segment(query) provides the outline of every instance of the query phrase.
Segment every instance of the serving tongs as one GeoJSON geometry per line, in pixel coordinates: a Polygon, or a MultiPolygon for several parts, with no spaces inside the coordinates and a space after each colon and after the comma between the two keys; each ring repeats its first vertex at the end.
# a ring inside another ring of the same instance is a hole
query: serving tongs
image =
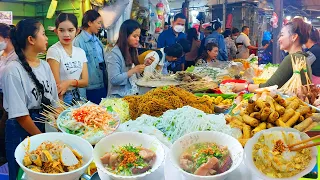
{"type": "Polygon", "coordinates": [[[297,151],[308,148],[315,146],[316,146],[320,145],[320,142],[312,143],[310,144],[306,144],[306,143],[307,143],[316,139],[319,139],[320,137],[320,135],[316,135],[318,136],[315,136],[311,138],[304,140],[301,141],[290,145],[288,145],[289,150],[292,151],[297,151]],[[297,146],[301,144],[304,144],[306,145],[299,146],[297,146]]]}

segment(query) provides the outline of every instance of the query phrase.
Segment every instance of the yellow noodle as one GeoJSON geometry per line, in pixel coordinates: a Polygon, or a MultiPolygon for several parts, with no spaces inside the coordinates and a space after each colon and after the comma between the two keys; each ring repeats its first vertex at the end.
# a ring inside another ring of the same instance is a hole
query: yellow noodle
{"type": "Polygon", "coordinates": [[[183,89],[172,86],[168,87],[160,87],[150,91],[143,95],[135,96],[127,96],[123,98],[129,103],[130,113],[131,119],[135,119],[139,117],[143,114],[145,114],[153,116],[158,117],[168,110],[180,108],[187,105],[198,109],[210,114],[214,113],[214,107],[213,100],[208,97],[198,97],[191,93],[183,89]]]}

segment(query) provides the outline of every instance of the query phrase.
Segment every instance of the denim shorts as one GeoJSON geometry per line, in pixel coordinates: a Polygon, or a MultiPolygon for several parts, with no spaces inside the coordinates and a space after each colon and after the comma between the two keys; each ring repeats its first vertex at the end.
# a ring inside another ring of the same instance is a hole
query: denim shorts
{"type": "MultiPolygon", "coordinates": [[[[6,152],[6,157],[8,162],[9,170],[9,179],[11,180],[15,180],[18,174],[19,168],[20,168],[15,159],[14,154],[16,147],[28,136],[32,136],[27,132],[26,132],[16,120],[17,119],[8,119],[6,122],[5,136],[6,152]]],[[[43,123],[39,123],[35,122],[35,124],[39,129],[41,132],[45,132],[45,124],[43,123]]],[[[30,112],[30,117],[35,121],[37,117],[41,117],[42,116],[38,113],[30,112]]]]}
{"type": "Polygon", "coordinates": [[[64,102],[69,105],[72,105],[73,101],[81,101],[80,92],[79,94],[79,89],[75,89],[68,91],[64,94],[63,99],[64,102]]]}

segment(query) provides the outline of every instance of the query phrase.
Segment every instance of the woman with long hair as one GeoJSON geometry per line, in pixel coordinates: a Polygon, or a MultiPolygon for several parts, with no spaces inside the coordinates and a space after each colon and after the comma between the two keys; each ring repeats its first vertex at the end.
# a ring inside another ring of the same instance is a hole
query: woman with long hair
{"type": "Polygon", "coordinates": [[[59,97],[67,104],[71,105],[73,101],[77,101],[81,100],[78,88],[82,88],[88,86],[88,77],[87,60],[85,52],[81,48],[73,46],[72,42],[77,34],[78,28],[78,24],[76,16],[73,14],[61,13],[57,18],[55,24],[56,28],[55,31],[58,36],[59,40],[58,42],[51,46],[48,50],[46,58],[50,66],[55,78],[58,88],[59,97]]]}
{"type": "Polygon", "coordinates": [[[132,95],[138,93],[138,88],[135,83],[140,74],[144,71],[145,67],[153,62],[154,58],[152,57],[146,60],[144,64],[140,64],[138,60],[138,53],[137,49],[139,45],[139,39],[141,31],[140,25],[137,21],[129,19],[123,22],[120,28],[119,37],[117,41],[116,45],[112,50],[110,54],[107,58],[107,68],[109,80],[109,85],[108,96],[119,97],[123,97],[127,95],[132,95]]]}
{"type": "Polygon", "coordinates": [[[198,34],[196,29],[194,28],[189,28],[187,32],[187,39],[190,43],[191,44],[191,48],[190,52],[186,53],[185,58],[186,62],[185,67],[185,69],[191,66],[193,66],[195,65],[195,61],[197,57],[198,53],[201,43],[200,39],[199,41],[198,38],[198,34]]]}
{"type": "Polygon", "coordinates": [[[195,65],[198,66],[212,66],[212,64],[216,61],[218,54],[219,50],[217,45],[214,43],[208,43],[205,47],[204,51],[202,56],[197,60],[195,65]]]}
{"type": "Polygon", "coordinates": [[[15,180],[18,174],[19,166],[15,160],[14,153],[17,146],[28,136],[39,134],[45,131],[45,127],[44,123],[34,122],[42,116],[40,114],[43,108],[41,104],[50,105],[57,107],[58,96],[56,83],[48,63],[37,58],[37,54],[46,51],[48,39],[45,34],[45,30],[43,26],[39,21],[32,19],[24,19],[17,24],[16,28],[12,29],[10,35],[12,43],[18,56],[18,60],[15,60],[9,63],[3,74],[2,79],[4,99],[3,101],[5,110],[8,112],[8,119],[6,123],[5,137],[6,141],[6,155],[9,167],[9,176],[10,180],[15,180]]]}
{"type": "Polygon", "coordinates": [[[107,85],[108,83],[106,71],[106,66],[104,58],[104,49],[102,44],[96,35],[102,27],[102,17],[97,11],[93,10],[89,10],[84,13],[82,21],[82,30],[80,34],[75,38],[74,42],[74,46],[79,47],[84,50],[86,55],[87,61],[89,81],[87,87],[79,89],[81,97],[86,97],[90,101],[99,104],[101,100],[101,98],[105,98],[107,94],[107,85]]]}
{"type": "MultiPolygon", "coordinates": [[[[303,53],[302,46],[308,41],[309,37],[309,29],[310,29],[308,24],[304,22],[302,18],[295,18],[283,27],[281,31],[280,36],[278,40],[281,50],[286,50],[289,54],[284,59],[277,70],[267,82],[263,84],[244,84],[242,83],[234,84],[234,91],[237,92],[241,91],[246,90],[253,92],[255,89],[265,87],[276,85],[280,88],[292,77],[293,73],[291,58],[292,57],[307,59],[307,54],[303,53]]],[[[302,83],[304,86],[307,82],[306,78],[303,72],[300,72],[302,79],[302,83]]],[[[309,64],[307,61],[307,69],[310,78],[311,73],[311,69],[309,64]]]]}

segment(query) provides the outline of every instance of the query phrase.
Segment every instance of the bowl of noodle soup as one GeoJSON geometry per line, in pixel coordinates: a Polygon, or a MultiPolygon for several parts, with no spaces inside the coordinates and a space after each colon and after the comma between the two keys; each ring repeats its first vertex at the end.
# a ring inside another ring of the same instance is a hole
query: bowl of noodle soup
{"type": "Polygon", "coordinates": [[[286,128],[277,127],[261,131],[253,136],[246,144],[245,148],[244,161],[249,170],[260,178],[266,180],[274,180],[278,179],[285,180],[295,180],[300,178],[312,171],[316,164],[317,158],[317,147],[312,147],[297,151],[292,151],[288,150],[287,146],[296,142],[310,138],[307,134],[292,128],[286,128]],[[279,148],[279,144],[282,140],[283,144],[283,148],[279,148]],[[271,152],[270,146],[273,150],[271,152]]]}
{"type": "Polygon", "coordinates": [[[73,135],[64,133],[52,132],[50,133],[44,133],[32,136],[29,138],[27,138],[18,145],[15,151],[15,157],[16,161],[25,173],[26,175],[26,179],[31,180],[37,180],[41,179],[48,180],[58,180],[56,179],[70,180],[79,179],[85,172],[93,159],[92,155],[93,149],[92,145],[84,139],[80,137],[73,135]],[[26,154],[26,150],[29,143],[29,152],[37,149],[42,143],[47,142],[51,142],[53,143],[58,141],[63,143],[68,146],[72,149],[76,150],[82,157],[82,162],[80,167],[71,171],[67,172],[59,173],[48,173],[36,172],[28,168],[24,164],[24,158],[26,154]]]}

